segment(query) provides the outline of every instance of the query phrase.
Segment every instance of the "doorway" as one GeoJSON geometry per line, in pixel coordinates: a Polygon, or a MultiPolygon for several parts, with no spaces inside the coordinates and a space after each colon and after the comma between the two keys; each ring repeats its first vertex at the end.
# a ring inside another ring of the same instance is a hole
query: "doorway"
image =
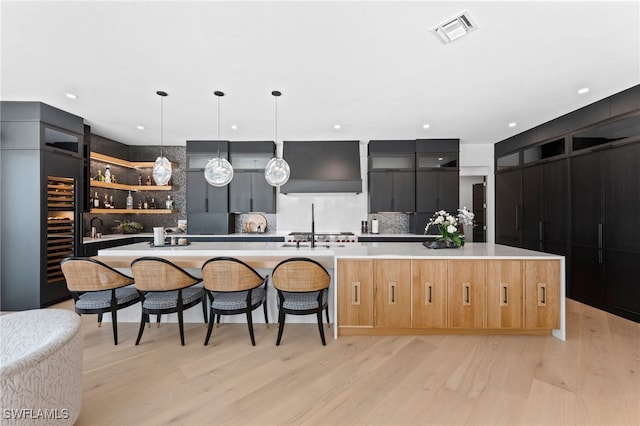
{"type": "Polygon", "coordinates": [[[486,234],[487,230],[486,225],[486,176],[460,176],[460,206],[465,207],[474,213],[474,226],[472,230],[465,226],[465,238],[467,242],[486,242],[487,238],[486,234]]]}

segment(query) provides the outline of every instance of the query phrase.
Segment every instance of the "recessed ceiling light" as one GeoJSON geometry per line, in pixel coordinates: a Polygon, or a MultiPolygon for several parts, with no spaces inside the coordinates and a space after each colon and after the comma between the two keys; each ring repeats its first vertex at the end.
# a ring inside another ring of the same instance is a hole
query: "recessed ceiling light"
{"type": "Polygon", "coordinates": [[[585,87],[580,89],[576,92],[579,94],[584,94],[588,93],[590,89],[587,87],[585,87]]]}
{"type": "Polygon", "coordinates": [[[430,128],[430,124],[424,124],[423,127],[423,129],[428,129],[430,128]]]}
{"type": "Polygon", "coordinates": [[[145,128],[145,127],[141,125],[138,125],[136,126],[138,130],[144,130],[145,128]]]}
{"type": "Polygon", "coordinates": [[[77,95],[70,93],[66,93],[66,97],[70,99],[77,99],[78,97],[77,95]]]}
{"type": "Polygon", "coordinates": [[[443,157],[439,157],[438,160],[439,161],[443,161],[444,158],[443,157]]]}
{"type": "Polygon", "coordinates": [[[236,125],[231,125],[231,129],[236,130],[238,129],[238,126],[236,125]]]}
{"type": "Polygon", "coordinates": [[[516,125],[516,123],[514,122],[512,122],[507,125],[510,127],[515,127],[516,125]]]}
{"type": "Polygon", "coordinates": [[[337,130],[341,128],[341,125],[340,124],[336,124],[332,127],[337,130]]]}

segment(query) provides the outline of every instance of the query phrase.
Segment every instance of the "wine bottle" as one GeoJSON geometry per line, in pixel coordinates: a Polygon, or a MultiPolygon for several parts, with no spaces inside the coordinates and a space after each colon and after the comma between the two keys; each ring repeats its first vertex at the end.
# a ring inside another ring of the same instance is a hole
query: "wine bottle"
{"type": "Polygon", "coordinates": [[[93,207],[95,208],[99,208],[100,206],[100,199],[96,190],[93,200],[93,207]]]}
{"type": "Polygon", "coordinates": [[[126,199],[126,209],[133,209],[133,198],[130,190],[126,199]]]}
{"type": "Polygon", "coordinates": [[[111,174],[110,167],[111,166],[107,165],[105,171],[105,182],[107,183],[111,183],[111,174]]]}
{"type": "Polygon", "coordinates": [[[171,199],[171,195],[169,195],[167,196],[166,205],[166,209],[169,210],[173,210],[174,201],[171,199]]]}

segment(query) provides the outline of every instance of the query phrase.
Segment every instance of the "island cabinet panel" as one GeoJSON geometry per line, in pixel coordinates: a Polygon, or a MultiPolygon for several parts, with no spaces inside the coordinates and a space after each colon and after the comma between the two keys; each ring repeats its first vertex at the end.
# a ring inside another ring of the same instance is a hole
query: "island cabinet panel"
{"type": "Polygon", "coordinates": [[[407,328],[411,327],[411,261],[399,259],[374,259],[374,266],[375,298],[375,327],[407,328]]]}
{"type": "Polygon", "coordinates": [[[447,328],[447,270],[448,260],[412,260],[412,327],[417,328],[447,328]]]}
{"type": "Polygon", "coordinates": [[[373,260],[369,259],[339,259],[338,262],[339,273],[338,278],[338,298],[340,301],[338,308],[338,323],[340,327],[373,327],[374,322],[373,301],[374,288],[373,287],[373,260]]]}
{"type": "Polygon", "coordinates": [[[524,286],[525,290],[524,299],[524,327],[531,329],[550,329],[559,328],[560,320],[560,262],[553,260],[528,260],[524,262],[524,286]]]}
{"type": "Polygon", "coordinates": [[[448,279],[449,283],[448,290],[448,307],[449,327],[470,329],[477,328],[483,328],[484,324],[484,296],[485,260],[450,260],[448,264],[448,279]]]}
{"type": "Polygon", "coordinates": [[[523,295],[522,262],[517,260],[490,260],[486,262],[486,327],[494,329],[500,328],[517,329],[523,327],[523,295]]]}

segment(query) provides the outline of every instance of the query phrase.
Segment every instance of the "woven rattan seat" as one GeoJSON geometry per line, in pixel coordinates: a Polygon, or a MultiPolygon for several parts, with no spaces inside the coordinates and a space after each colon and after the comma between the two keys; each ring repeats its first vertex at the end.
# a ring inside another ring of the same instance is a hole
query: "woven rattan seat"
{"type": "Polygon", "coordinates": [[[97,260],[85,257],[68,257],[61,262],[61,268],[65,278],[67,286],[75,301],[75,311],[79,314],[97,314],[99,327],[101,325],[103,313],[110,312],[113,330],[114,344],[118,345],[117,320],[117,310],[133,305],[141,300],[136,288],[132,287],[133,279],[97,260]]]}
{"type": "Polygon", "coordinates": [[[274,286],[278,292],[279,328],[276,345],[280,344],[285,322],[286,314],[301,315],[316,314],[322,344],[326,345],[322,321],[322,310],[326,312],[327,321],[329,324],[328,299],[328,290],[331,278],[326,269],[316,261],[306,258],[291,258],[281,262],[274,268],[272,278],[274,286]]]}
{"type": "Polygon", "coordinates": [[[140,342],[146,323],[149,323],[149,314],[159,315],[177,312],[181,344],[184,345],[183,311],[200,303],[201,302],[205,324],[207,322],[206,299],[204,289],[197,287],[193,287],[201,281],[170,261],[156,257],[144,257],[133,260],[131,266],[135,281],[135,286],[139,293],[142,301],[142,310],[140,327],[136,345],[140,342]]]}
{"type": "Polygon", "coordinates": [[[255,346],[255,341],[252,317],[252,311],[263,305],[265,323],[268,324],[267,303],[266,297],[268,277],[263,277],[247,264],[237,259],[228,257],[218,257],[209,260],[203,265],[202,270],[203,285],[206,290],[210,300],[210,320],[207,334],[204,344],[208,344],[213,328],[213,322],[214,314],[218,324],[222,315],[246,314],[251,343],[255,346]]]}

